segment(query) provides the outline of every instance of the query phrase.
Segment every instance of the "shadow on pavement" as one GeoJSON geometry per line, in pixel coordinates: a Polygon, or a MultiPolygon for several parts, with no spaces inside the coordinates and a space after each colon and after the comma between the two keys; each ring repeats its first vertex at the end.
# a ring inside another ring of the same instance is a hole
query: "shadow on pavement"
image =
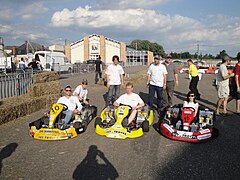
{"type": "Polygon", "coordinates": [[[18,145],[17,143],[11,143],[9,144],[3,148],[2,149],[0,152],[0,175],[1,173],[2,168],[3,166],[3,162],[2,164],[3,159],[8,158],[16,149],[18,145]]]}
{"type": "Polygon", "coordinates": [[[88,179],[101,179],[105,180],[108,179],[112,180],[116,179],[119,175],[117,171],[114,167],[108,160],[105,156],[104,153],[99,150],[98,149],[96,145],[91,145],[89,148],[89,149],[86,156],[80,164],[78,165],[73,174],[73,179],[81,180],[88,179]]]}
{"type": "MultiPolygon", "coordinates": [[[[240,175],[240,170],[239,172],[240,164],[240,153],[239,149],[240,147],[239,142],[240,140],[239,131],[240,122],[230,118],[225,120],[224,119],[218,120],[215,124],[217,128],[215,133],[217,133],[215,137],[211,140],[205,143],[198,143],[196,144],[192,143],[178,142],[176,141],[172,144],[181,144],[181,148],[173,148],[172,154],[171,158],[168,159],[164,165],[158,165],[157,175],[156,179],[239,179],[240,175]],[[219,130],[219,136],[217,135],[219,130]]],[[[172,139],[168,141],[171,143],[172,139]]]]}

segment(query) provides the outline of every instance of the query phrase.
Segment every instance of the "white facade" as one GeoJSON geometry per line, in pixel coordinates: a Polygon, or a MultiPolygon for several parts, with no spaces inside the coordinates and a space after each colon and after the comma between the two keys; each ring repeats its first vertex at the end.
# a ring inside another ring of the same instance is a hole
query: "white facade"
{"type": "Polygon", "coordinates": [[[71,63],[79,63],[84,61],[84,41],[82,40],[71,46],[71,63]]]}
{"type": "Polygon", "coordinates": [[[51,45],[53,46],[49,46],[49,50],[52,51],[60,51],[64,52],[64,46],[60,45],[51,45]]]}
{"type": "MultiPolygon", "coordinates": [[[[112,62],[112,58],[115,54],[121,58],[121,44],[119,41],[113,40],[112,39],[97,35],[91,35],[89,36],[84,38],[71,44],[70,43],[71,51],[71,63],[79,63],[91,59],[95,60],[96,59],[100,56],[101,56],[102,61],[106,63],[107,64],[111,64],[112,62]]],[[[122,55],[123,58],[125,56],[123,55],[122,55]]]]}

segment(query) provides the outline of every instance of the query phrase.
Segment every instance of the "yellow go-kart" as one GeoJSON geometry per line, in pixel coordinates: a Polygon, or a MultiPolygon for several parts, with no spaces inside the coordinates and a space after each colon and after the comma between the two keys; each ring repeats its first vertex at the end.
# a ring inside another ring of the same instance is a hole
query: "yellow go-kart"
{"type": "Polygon", "coordinates": [[[87,126],[91,121],[92,119],[96,117],[97,113],[97,107],[96,107],[92,105],[83,106],[83,108],[80,113],[73,116],[69,124],[68,124],[66,129],[60,129],[63,125],[63,120],[65,116],[66,115],[62,113],[62,111],[67,110],[67,106],[63,104],[53,104],[50,113],[46,113],[43,117],[29,124],[29,129],[30,129],[29,133],[34,139],[43,140],[63,140],[72,138],[76,137],[80,133],[84,132],[86,130],[87,126]]]}
{"type": "Polygon", "coordinates": [[[140,110],[137,113],[135,120],[133,121],[133,125],[129,127],[127,124],[128,122],[128,118],[131,112],[131,107],[127,105],[120,105],[119,107],[115,108],[113,106],[109,106],[105,108],[102,112],[100,116],[95,119],[95,123],[96,133],[100,135],[105,136],[109,138],[125,139],[126,138],[135,138],[139,137],[143,135],[143,132],[148,132],[149,130],[149,125],[152,125],[154,119],[154,115],[153,110],[150,110],[149,106],[145,106],[140,110]]]}

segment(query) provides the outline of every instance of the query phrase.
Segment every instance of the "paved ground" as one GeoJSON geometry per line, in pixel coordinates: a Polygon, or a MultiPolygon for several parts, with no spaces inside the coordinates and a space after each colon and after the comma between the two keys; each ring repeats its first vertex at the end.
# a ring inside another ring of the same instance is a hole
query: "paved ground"
{"type": "MultiPolygon", "coordinates": [[[[35,140],[28,135],[28,123],[40,117],[44,111],[42,110],[36,113],[0,126],[0,179],[103,179],[239,179],[240,159],[240,137],[239,133],[240,121],[240,117],[232,113],[235,109],[235,102],[231,101],[228,107],[232,115],[228,117],[217,117],[216,125],[220,133],[218,137],[206,143],[196,144],[192,144],[169,140],[161,135],[151,126],[150,132],[137,139],[130,139],[122,140],[110,139],[97,135],[93,126],[93,122],[90,123],[86,132],[73,139],[62,141],[48,142],[35,140]]],[[[98,115],[104,105],[103,95],[106,91],[105,87],[97,85],[92,85],[94,78],[94,74],[84,74],[82,75],[66,76],[61,79],[62,86],[68,83],[75,87],[82,78],[86,78],[90,81],[89,94],[92,103],[98,106],[98,115]]],[[[212,83],[215,75],[204,75],[199,84],[199,88],[202,99],[201,103],[206,105],[210,108],[214,108],[216,100],[216,90],[212,83]]],[[[186,74],[180,74],[180,86],[176,88],[174,103],[181,103],[187,94],[189,81],[186,74]]],[[[134,90],[146,99],[148,91],[145,85],[145,79],[134,84],[134,90]]],[[[138,72],[146,67],[126,68],[126,70],[130,75],[138,72]]],[[[159,120],[156,116],[155,123],[159,120]]]]}

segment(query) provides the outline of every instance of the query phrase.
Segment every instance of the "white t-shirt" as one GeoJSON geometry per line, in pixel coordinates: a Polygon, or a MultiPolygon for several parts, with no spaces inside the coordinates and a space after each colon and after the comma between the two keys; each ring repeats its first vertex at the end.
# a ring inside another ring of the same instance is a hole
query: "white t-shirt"
{"type": "Polygon", "coordinates": [[[72,111],[76,109],[77,107],[77,110],[81,111],[82,107],[82,106],[77,97],[76,96],[72,96],[69,98],[68,98],[65,96],[61,97],[60,97],[57,102],[58,103],[64,104],[69,108],[67,109],[72,111]]]}
{"type": "Polygon", "coordinates": [[[147,73],[150,75],[150,84],[153,85],[160,87],[163,87],[164,83],[164,75],[168,74],[167,73],[166,67],[162,64],[157,65],[153,64],[151,64],[149,68],[147,73]]]}
{"type": "MultiPolygon", "coordinates": [[[[199,105],[198,103],[184,101],[183,107],[190,107],[194,109],[195,111],[196,109],[199,105]]],[[[195,112],[195,114],[196,114],[196,113],[195,112]]]]}
{"type": "Polygon", "coordinates": [[[217,76],[217,82],[222,85],[225,86],[229,86],[229,79],[225,79],[224,81],[223,77],[226,76],[228,76],[228,71],[226,65],[222,64],[221,64],[218,71],[217,76]]]}
{"type": "Polygon", "coordinates": [[[114,65],[112,64],[108,66],[106,72],[107,75],[109,75],[109,84],[112,85],[120,85],[121,83],[120,75],[123,75],[124,74],[124,70],[123,70],[122,66],[118,65],[120,64],[116,65],[114,65]]]}
{"type": "Polygon", "coordinates": [[[82,85],[78,85],[80,86],[77,86],[73,93],[73,94],[77,93],[80,98],[84,100],[88,99],[87,98],[88,90],[87,89],[83,89],[82,85]]]}
{"type": "Polygon", "coordinates": [[[138,106],[136,105],[140,104],[144,103],[140,96],[138,94],[134,93],[132,93],[129,95],[126,93],[122,95],[115,101],[119,104],[122,104],[131,106],[132,108],[138,106]]]}

